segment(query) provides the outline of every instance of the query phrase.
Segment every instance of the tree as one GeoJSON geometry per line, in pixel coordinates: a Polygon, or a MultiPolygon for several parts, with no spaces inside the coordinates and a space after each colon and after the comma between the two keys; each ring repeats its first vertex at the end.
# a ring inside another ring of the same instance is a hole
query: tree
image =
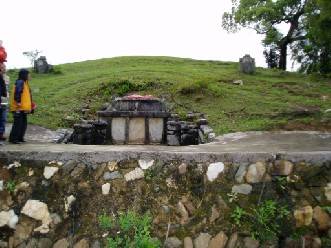
{"type": "Polygon", "coordinates": [[[301,63],[301,71],[309,73],[314,72],[318,72],[324,74],[331,73],[331,0],[311,0],[308,6],[307,11],[306,25],[307,35],[307,40],[293,43],[293,58],[301,63]]]}
{"type": "Polygon", "coordinates": [[[232,0],[232,11],[223,13],[223,20],[222,24],[223,28],[230,32],[234,32],[238,31],[240,27],[250,28],[255,30],[259,34],[265,35],[263,42],[264,47],[275,47],[277,51],[276,54],[279,54],[278,68],[286,71],[288,49],[289,45],[297,41],[307,40],[304,23],[307,5],[310,0],[232,0]],[[283,33],[281,30],[281,24],[288,24],[287,32],[283,33]]]}
{"type": "Polygon", "coordinates": [[[34,67],[34,63],[37,59],[39,54],[43,52],[41,51],[40,51],[36,49],[34,50],[23,52],[24,57],[25,56],[29,59],[32,66],[33,67],[34,67]]]}

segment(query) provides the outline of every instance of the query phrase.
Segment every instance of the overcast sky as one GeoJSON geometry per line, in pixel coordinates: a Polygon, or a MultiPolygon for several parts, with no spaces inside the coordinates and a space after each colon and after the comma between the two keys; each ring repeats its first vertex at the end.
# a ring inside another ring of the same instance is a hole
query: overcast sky
{"type": "Polygon", "coordinates": [[[3,42],[8,54],[7,68],[29,67],[29,60],[23,56],[22,52],[36,49],[41,50],[51,64],[59,64],[86,60],[119,56],[145,55],[152,56],[172,56],[199,59],[207,59],[229,61],[236,61],[245,54],[250,54],[256,58],[257,66],[266,66],[262,53],[261,36],[256,35],[253,31],[243,30],[236,34],[229,34],[221,28],[221,21],[222,13],[231,8],[231,0],[76,0],[6,0],[1,2],[1,19],[0,38],[3,42]]]}

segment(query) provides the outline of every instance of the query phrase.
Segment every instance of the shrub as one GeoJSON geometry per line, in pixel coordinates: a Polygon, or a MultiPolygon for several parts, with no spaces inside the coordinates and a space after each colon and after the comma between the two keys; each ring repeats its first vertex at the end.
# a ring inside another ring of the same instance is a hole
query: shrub
{"type": "Polygon", "coordinates": [[[187,95],[201,93],[206,91],[208,87],[208,83],[204,82],[200,81],[202,82],[192,82],[184,84],[179,90],[179,92],[183,95],[187,95]]]}
{"type": "Polygon", "coordinates": [[[63,73],[60,67],[56,66],[52,66],[50,69],[49,73],[56,75],[62,75],[63,73]]]}
{"type": "Polygon", "coordinates": [[[142,91],[146,90],[154,85],[154,82],[133,82],[129,80],[121,80],[117,81],[113,81],[109,83],[109,90],[111,94],[120,95],[118,96],[123,96],[131,92],[138,91],[142,91]]]}
{"type": "Polygon", "coordinates": [[[221,87],[216,82],[208,80],[202,80],[204,81],[193,82],[187,83],[180,87],[179,92],[183,95],[199,94],[203,93],[204,94],[208,94],[219,97],[224,95],[224,93],[221,87]]]}

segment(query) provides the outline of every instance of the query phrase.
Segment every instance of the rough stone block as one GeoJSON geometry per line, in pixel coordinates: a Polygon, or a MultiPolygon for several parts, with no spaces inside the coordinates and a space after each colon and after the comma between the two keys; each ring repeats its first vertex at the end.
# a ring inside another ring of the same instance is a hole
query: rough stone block
{"type": "Polygon", "coordinates": [[[202,125],[201,124],[200,129],[203,133],[204,135],[208,135],[208,134],[213,132],[213,129],[211,128],[207,125],[202,125]]]}
{"type": "Polygon", "coordinates": [[[167,125],[167,130],[170,131],[168,130],[173,131],[177,131],[179,129],[178,126],[174,125],[167,125]]]}
{"type": "Polygon", "coordinates": [[[167,144],[170,146],[179,146],[180,144],[179,138],[175,135],[167,135],[167,144]]]}

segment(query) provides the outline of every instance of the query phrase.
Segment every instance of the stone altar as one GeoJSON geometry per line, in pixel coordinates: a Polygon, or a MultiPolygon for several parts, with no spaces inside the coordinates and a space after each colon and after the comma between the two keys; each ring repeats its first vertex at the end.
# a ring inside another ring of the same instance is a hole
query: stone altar
{"type": "Polygon", "coordinates": [[[164,103],[160,99],[150,96],[133,95],[115,99],[109,107],[105,110],[97,112],[99,119],[100,119],[108,123],[106,135],[106,142],[113,144],[162,144],[166,143],[166,126],[167,118],[171,115],[167,111],[164,103]]]}

